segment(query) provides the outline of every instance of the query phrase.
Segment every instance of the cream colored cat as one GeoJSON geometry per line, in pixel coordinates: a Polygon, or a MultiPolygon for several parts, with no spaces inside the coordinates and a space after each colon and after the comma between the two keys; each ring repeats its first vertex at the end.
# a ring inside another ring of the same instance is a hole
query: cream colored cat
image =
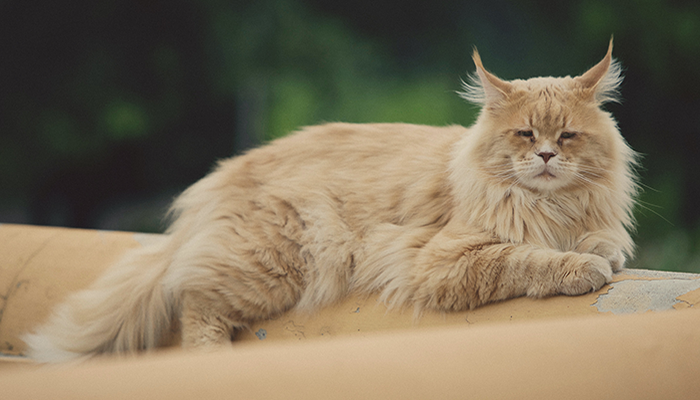
{"type": "Polygon", "coordinates": [[[477,121],[471,128],[422,126],[402,124],[333,124],[311,127],[240,156],[221,162],[217,169],[185,191],[171,208],[175,218],[162,244],[138,250],[112,268],[89,289],[71,296],[37,332],[26,337],[31,356],[41,361],[58,361],[106,352],[129,352],[156,347],[173,321],[179,318],[184,347],[228,344],[235,332],[253,321],[293,309],[313,310],[337,301],[350,292],[377,292],[389,306],[439,310],[466,310],[490,302],[521,296],[577,295],[601,288],[634,250],[629,233],[636,186],[632,168],[636,157],[619,133],[614,120],[600,105],[614,100],[621,79],[619,66],[611,59],[612,41],[604,60],[579,77],[503,81],[484,69],[477,51],[473,55],[477,70],[462,96],[483,106],[477,121]]]}

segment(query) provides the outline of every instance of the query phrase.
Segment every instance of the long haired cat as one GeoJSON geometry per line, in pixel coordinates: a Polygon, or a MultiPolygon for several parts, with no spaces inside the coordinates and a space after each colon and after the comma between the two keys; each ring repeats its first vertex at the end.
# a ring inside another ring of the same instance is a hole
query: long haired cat
{"type": "Polygon", "coordinates": [[[215,170],[181,194],[172,207],[174,219],[163,243],[137,250],[109,270],[88,289],[71,296],[36,333],[25,336],[30,356],[42,361],[58,361],[109,352],[133,352],[158,346],[172,322],[179,318],[183,347],[229,344],[233,334],[251,322],[295,309],[311,311],[339,300],[348,293],[377,293],[388,306],[438,310],[466,310],[491,302],[522,296],[577,295],[601,288],[634,251],[628,230],[634,225],[631,213],[637,188],[633,171],[636,156],[619,133],[613,117],[600,106],[616,99],[622,69],[612,58],[612,40],[605,58],[581,76],[505,81],[486,71],[476,50],[473,55],[476,69],[462,96],[483,107],[473,127],[433,127],[402,124],[333,124],[311,127],[219,164],[215,170]]]}

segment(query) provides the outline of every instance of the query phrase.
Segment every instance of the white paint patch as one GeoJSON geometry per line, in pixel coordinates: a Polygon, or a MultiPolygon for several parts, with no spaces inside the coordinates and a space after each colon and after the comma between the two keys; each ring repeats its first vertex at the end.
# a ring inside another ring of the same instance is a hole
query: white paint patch
{"type": "MultiPolygon", "coordinates": [[[[639,276],[661,278],[653,280],[626,280],[612,283],[609,291],[605,294],[600,295],[593,305],[601,312],[610,312],[618,314],[642,313],[648,311],[658,311],[671,310],[675,304],[682,303],[677,298],[691,291],[700,289],[700,280],[697,275],[678,273],[649,272],[639,273],[639,276]]],[[[628,269],[625,273],[629,273],[628,269]]]]}

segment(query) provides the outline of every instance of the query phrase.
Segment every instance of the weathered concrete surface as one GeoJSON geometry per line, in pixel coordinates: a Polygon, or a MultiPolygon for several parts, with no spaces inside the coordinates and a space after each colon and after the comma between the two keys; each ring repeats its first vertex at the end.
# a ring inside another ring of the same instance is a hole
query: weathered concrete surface
{"type": "Polygon", "coordinates": [[[186,352],[175,348],[130,358],[109,357],[59,368],[42,368],[21,357],[25,345],[18,337],[43,321],[53,307],[71,292],[85,287],[126,251],[161,238],[155,235],[10,225],[0,225],[0,355],[0,397],[4,399],[193,399],[245,398],[290,399],[341,398],[354,399],[422,398],[577,399],[697,399],[700,388],[700,305],[700,275],[634,270],[624,270],[598,292],[573,297],[559,296],[543,299],[518,298],[461,313],[429,314],[415,320],[412,310],[389,310],[374,297],[353,297],[313,315],[290,312],[272,320],[262,321],[241,333],[231,349],[208,353],[186,352]]]}
{"type": "Polygon", "coordinates": [[[626,270],[616,276],[607,292],[599,295],[597,301],[593,305],[601,312],[610,312],[614,314],[642,313],[649,311],[662,311],[692,307],[697,304],[700,297],[700,275],[695,274],[641,270],[626,270]]]}
{"type": "MultiPolygon", "coordinates": [[[[456,313],[427,313],[419,319],[414,318],[412,310],[389,310],[374,297],[352,297],[312,315],[290,312],[271,320],[260,321],[238,335],[237,340],[259,345],[279,340],[301,340],[342,336],[363,336],[379,331],[411,330],[449,326],[478,327],[494,323],[519,324],[530,320],[568,319],[594,315],[613,316],[623,314],[653,312],[691,308],[700,303],[700,275],[636,270],[626,270],[614,276],[614,281],[597,292],[575,297],[560,296],[544,299],[520,298],[485,306],[471,311],[456,313]]],[[[13,225],[0,225],[0,355],[22,355],[25,345],[18,337],[39,324],[47,317],[52,308],[70,293],[85,287],[127,250],[143,245],[149,241],[160,240],[160,236],[129,233],[13,225]]]]}
{"type": "Polygon", "coordinates": [[[310,340],[302,343],[276,342],[265,345],[242,343],[214,352],[167,351],[127,358],[106,358],[49,369],[28,365],[0,372],[0,396],[4,400],[160,399],[164,400],[219,399],[382,399],[424,399],[581,400],[600,399],[631,400],[654,399],[697,400],[700,387],[700,309],[619,316],[552,319],[509,324],[487,324],[472,328],[465,325],[422,330],[404,330],[361,337],[346,336],[331,340],[310,340]]]}
{"type": "Polygon", "coordinates": [[[578,296],[556,296],[544,299],[519,298],[484,306],[470,311],[450,313],[428,313],[416,320],[411,310],[389,310],[374,297],[353,297],[311,315],[289,312],[275,319],[257,322],[250,329],[239,334],[238,340],[263,341],[272,341],[280,339],[303,340],[314,338],[327,338],[340,335],[362,336],[371,332],[399,329],[415,329],[457,325],[476,327],[494,323],[518,324],[527,321],[574,318],[597,315],[610,316],[690,308],[700,304],[700,275],[695,274],[638,270],[625,270],[613,276],[613,281],[596,292],[578,296]]]}

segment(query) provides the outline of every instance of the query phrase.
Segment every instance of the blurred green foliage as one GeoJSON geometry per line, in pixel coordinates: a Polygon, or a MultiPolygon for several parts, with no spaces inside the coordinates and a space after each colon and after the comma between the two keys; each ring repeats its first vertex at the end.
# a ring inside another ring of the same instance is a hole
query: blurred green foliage
{"type": "Polygon", "coordinates": [[[626,68],[622,105],[609,105],[630,145],[644,155],[641,173],[644,188],[637,211],[639,254],[630,266],[700,272],[700,169],[696,160],[700,145],[700,83],[696,70],[700,62],[700,6],[697,2],[649,0],[635,2],[591,0],[572,2],[525,0],[379,2],[375,0],[264,0],[258,1],[188,0],[3,1],[0,9],[0,221],[159,231],[160,203],[204,175],[217,160],[304,126],[329,121],[368,122],[408,122],[438,125],[472,123],[478,110],[458,98],[460,82],[472,68],[471,49],[477,45],[488,69],[506,79],[546,75],[576,75],[602,58],[611,34],[615,34],[615,54],[626,68]],[[137,205],[148,204],[148,213],[137,205]]]}

